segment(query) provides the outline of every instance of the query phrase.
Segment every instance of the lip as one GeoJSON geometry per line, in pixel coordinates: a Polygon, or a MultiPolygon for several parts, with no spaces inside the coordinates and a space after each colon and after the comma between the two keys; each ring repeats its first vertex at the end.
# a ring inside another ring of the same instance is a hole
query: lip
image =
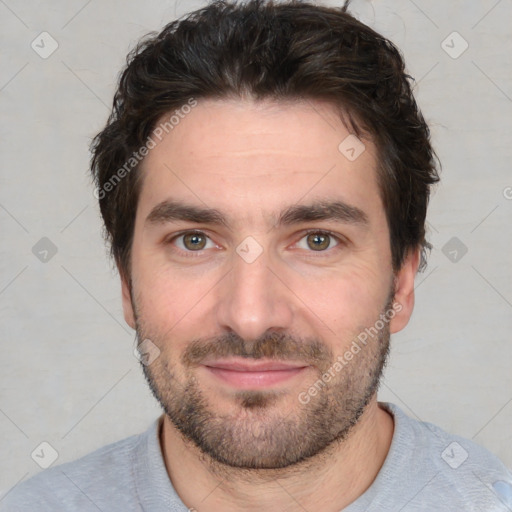
{"type": "Polygon", "coordinates": [[[283,383],[291,379],[304,372],[309,367],[303,363],[297,363],[281,361],[271,361],[267,360],[249,361],[246,359],[235,359],[218,360],[204,363],[203,367],[212,375],[223,382],[240,389],[259,389],[272,386],[283,383]]]}

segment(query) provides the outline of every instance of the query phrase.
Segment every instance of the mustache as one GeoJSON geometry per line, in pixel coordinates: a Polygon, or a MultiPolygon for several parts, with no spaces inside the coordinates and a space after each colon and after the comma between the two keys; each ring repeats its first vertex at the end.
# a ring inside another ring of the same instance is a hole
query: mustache
{"type": "Polygon", "coordinates": [[[183,365],[191,367],[199,365],[206,359],[224,358],[233,356],[251,359],[266,359],[302,361],[309,365],[328,368],[333,358],[332,351],[317,339],[301,340],[281,332],[271,332],[265,333],[254,341],[248,342],[232,331],[222,336],[193,340],[187,347],[181,357],[183,365]]]}

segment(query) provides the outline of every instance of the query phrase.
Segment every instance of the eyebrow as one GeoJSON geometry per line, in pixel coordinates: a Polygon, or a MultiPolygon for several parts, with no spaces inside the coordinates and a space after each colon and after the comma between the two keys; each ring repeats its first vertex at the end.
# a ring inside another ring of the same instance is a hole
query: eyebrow
{"type": "MultiPolygon", "coordinates": [[[[364,211],[359,208],[339,200],[331,201],[324,200],[315,202],[309,205],[292,205],[281,212],[277,218],[276,226],[288,226],[305,222],[326,221],[333,221],[365,227],[369,225],[368,217],[364,211]]],[[[230,222],[223,213],[216,209],[191,205],[174,200],[165,200],[155,206],[148,215],[145,222],[149,224],[157,224],[176,221],[183,221],[200,224],[222,225],[229,228],[230,222]]]]}

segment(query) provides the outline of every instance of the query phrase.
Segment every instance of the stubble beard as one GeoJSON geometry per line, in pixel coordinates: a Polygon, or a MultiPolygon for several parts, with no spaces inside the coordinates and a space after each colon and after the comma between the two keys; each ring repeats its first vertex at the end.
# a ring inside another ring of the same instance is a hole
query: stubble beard
{"type": "MultiPolygon", "coordinates": [[[[305,404],[299,400],[299,393],[306,390],[332,368],[336,360],[330,350],[318,340],[300,340],[281,334],[269,333],[250,344],[232,333],[208,340],[200,339],[190,342],[181,358],[181,362],[186,371],[181,379],[166,349],[173,345],[171,340],[155,336],[144,326],[141,318],[137,318],[137,340],[151,339],[163,352],[151,365],[142,365],[145,377],[153,394],[171,422],[186,442],[192,442],[213,465],[250,470],[277,470],[300,464],[307,461],[346,439],[376,393],[389,353],[390,330],[388,324],[371,340],[328,382],[324,381],[317,394],[305,404]],[[254,359],[262,358],[303,360],[317,369],[317,377],[308,382],[304,389],[297,389],[292,398],[295,403],[291,411],[285,413],[280,405],[284,392],[272,390],[254,391],[239,391],[234,394],[234,411],[229,414],[218,414],[212,401],[207,399],[193,371],[203,358],[212,355],[221,357],[238,356],[254,359]]],[[[390,297],[384,311],[390,311],[392,301],[390,297]]]]}

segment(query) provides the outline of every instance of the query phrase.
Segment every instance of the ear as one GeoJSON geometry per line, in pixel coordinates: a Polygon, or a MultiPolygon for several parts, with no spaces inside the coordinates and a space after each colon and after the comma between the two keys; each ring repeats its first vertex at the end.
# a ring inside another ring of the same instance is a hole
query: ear
{"type": "Polygon", "coordinates": [[[414,305],[414,294],[415,276],[417,272],[420,261],[420,248],[408,251],[408,252],[400,269],[395,277],[395,292],[394,303],[398,303],[401,307],[395,309],[396,313],[390,322],[390,333],[396,333],[403,329],[408,323],[413,311],[414,305]]]}
{"type": "Polygon", "coordinates": [[[131,282],[126,277],[123,272],[120,272],[122,291],[122,300],[124,316],[126,322],[133,330],[136,327],[135,318],[131,297],[131,282]]]}

